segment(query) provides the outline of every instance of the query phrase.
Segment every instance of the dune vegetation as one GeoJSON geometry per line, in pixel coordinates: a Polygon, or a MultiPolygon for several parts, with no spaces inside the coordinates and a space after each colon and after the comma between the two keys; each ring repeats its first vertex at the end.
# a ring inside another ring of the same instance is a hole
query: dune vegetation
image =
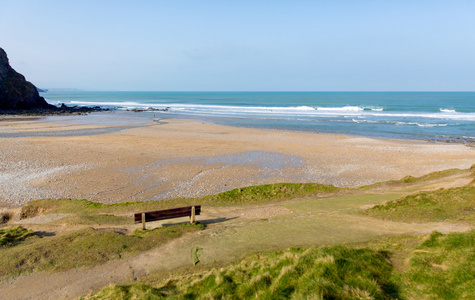
{"type": "Polygon", "coordinates": [[[0,229],[0,246],[6,247],[15,245],[16,244],[22,241],[31,236],[35,236],[35,232],[24,228],[20,226],[4,229],[0,229]]]}

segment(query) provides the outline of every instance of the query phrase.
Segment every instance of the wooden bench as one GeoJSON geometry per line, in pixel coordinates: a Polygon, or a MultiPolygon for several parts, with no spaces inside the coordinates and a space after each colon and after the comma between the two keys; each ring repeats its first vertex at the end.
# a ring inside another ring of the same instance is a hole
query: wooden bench
{"type": "Polygon", "coordinates": [[[135,223],[142,223],[143,230],[146,230],[145,223],[148,222],[161,220],[168,219],[190,216],[190,223],[193,224],[195,223],[195,216],[200,215],[201,209],[201,204],[196,206],[190,206],[170,209],[137,213],[134,214],[134,219],[135,223]]]}

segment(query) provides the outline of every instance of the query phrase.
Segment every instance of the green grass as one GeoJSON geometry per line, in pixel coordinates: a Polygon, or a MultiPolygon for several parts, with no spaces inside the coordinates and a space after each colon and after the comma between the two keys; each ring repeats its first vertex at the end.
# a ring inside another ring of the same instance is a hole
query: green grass
{"type": "Polygon", "coordinates": [[[42,271],[60,271],[80,267],[100,264],[112,259],[117,259],[133,253],[144,251],[161,245],[186,233],[204,229],[204,225],[181,224],[174,226],[164,227],[152,230],[143,231],[139,230],[132,235],[125,235],[113,232],[102,231],[91,228],[86,228],[52,237],[47,237],[28,242],[27,241],[13,247],[5,248],[0,248],[0,277],[7,276],[15,276],[26,273],[42,271]]]}
{"type": "Polygon", "coordinates": [[[438,171],[427,174],[420,177],[416,177],[408,175],[399,180],[391,180],[377,183],[369,185],[362,186],[359,188],[364,190],[377,187],[392,186],[397,186],[405,184],[412,183],[424,182],[438,179],[458,174],[465,172],[467,170],[453,169],[447,169],[449,170],[438,171]]]}
{"type": "Polygon", "coordinates": [[[392,237],[368,243],[363,246],[390,253],[390,258],[394,268],[392,279],[395,284],[400,287],[400,295],[402,299],[475,299],[475,229],[468,232],[444,234],[437,232],[427,235],[392,237]]]}
{"type": "Polygon", "coordinates": [[[223,206],[224,205],[231,205],[253,203],[264,203],[284,200],[286,199],[310,196],[318,197],[326,194],[335,193],[342,189],[336,187],[332,185],[327,185],[312,183],[280,183],[278,184],[272,184],[246,187],[246,188],[235,189],[215,195],[210,195],[199,199],[205,203],[223,206]]]}
{"type": "Polygon", "coordinates": [[[404,294],[411,299],[420,299],[424,298],[437,299],[475,299],[475,229],[467,233],[453,233],[446,235],[436,232],[432,233],[429,238],[411,253],[407,270],[400,275],[400,280],[403,285],[404,294]]]}
{"type": "Polygon", "coordinates": [[[103,289],[100,293],[96,295],[92,295],[82,299],[96,299],[119,300],[145,299],[149,300],[158,299],[163,299],[164,297],[161,292],[154,289],[149,286],[142,284],[139,283],[131,285],[116,285],[103,289]]]}
{"type": "Polygon", "coordinates": [[[475,230],[464,233],[453,233],[445,235],[437,232],[424,236],[393,237],[369,243],[364,246],[350,246],[312,247],[303,249],[291,248],[284,251],[259,253],[246,256],[241,260],[223,267],[195,272],[191,270],[157,278],[149,277],[143,281],[125,285],[111,285],[94,294],[88,296],[83,299],[275,299],[475,299],[475,230]],[[394,260],[398,265],[394,267],[394,260]]]}
{"type": "Polygon", "coordinates": [[[159,286],[153,287],[138,283],[130,285],[116,285],[105,288],[97,294],[85,299],[147,299],[142,295],[147,295],[151,299],[159,299],[167,296],[171,299],[322,299],[353,299],[360,298],[389,299],[397,297],[398,289],[390,282],[392,268],[385,254],[368,249],[355,249],[343,246],[326,247],[301,249],[291,248],[285,251],[261,253],[245,257],[242,261],[220,269],[213,269],[202,274],[190,276],[184,279],[171,279],[164,282],[159,286]]]}
{"type": "Polygon", "coordinates": [[[24,240],[28,238],[28,237],[35,236],[35,232],[24,228],[20,226],[15,227],[6,229],[0,229],[0,247],[8,247],[13,246],[24,240]]]}
{"type": "Polygon", "coordinates": [[[440,189],[436,191],[425,192],[421,192],[400,198],[372,208],[365,211],[366,214],[387,220],[410,222],[439,222],[443,221],[456,222],[463,222],[469,224],[475,224],[475,185],[467,185],[469,186],[447,189],[440,189]]]}

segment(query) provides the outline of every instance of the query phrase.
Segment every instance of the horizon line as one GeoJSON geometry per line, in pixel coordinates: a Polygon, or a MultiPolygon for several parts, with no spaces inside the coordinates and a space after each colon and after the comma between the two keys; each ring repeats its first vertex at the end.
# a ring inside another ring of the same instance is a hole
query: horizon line
{"type": "Polygon", "coordinates": [[[68,88],[40,88],[41,90],[45,90],[46,92],[51,91],[79,92],[165,92],[163,93],[170,92],[197,93],[267,93],[379,93],[434,93],[455,93],[462,92],[471,93],[475,92],[475,90],[433,90],[435,91],[427,90],[422,90],[418,91],[410,90],[403,90],[399,91],[393,90],[360,90],[362,91],[354,90],[320,90],[322,91],[314,90],[248,90],[244,91],[230,90],[112,90],[90,89],[68,88]]]}

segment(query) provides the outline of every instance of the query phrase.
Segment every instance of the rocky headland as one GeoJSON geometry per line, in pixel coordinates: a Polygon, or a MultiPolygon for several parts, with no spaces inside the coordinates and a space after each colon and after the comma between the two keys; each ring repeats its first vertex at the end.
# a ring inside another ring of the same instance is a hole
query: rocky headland
{"type": "Polygon", "coordinates": [[[31,82],[27,81],[23,75],[15,71],[10,65],[6,52],[0,47],[0,114],[19,114],[38,115],[86,113],[96,111],[103,111],[104,109],[97,107],[69,107],[63,104],[59,107],[48,104],[44,98],[40,96],[37,88],[31,82]]]}
{"type": "Polygon", "coordinates": [[[53,107],[47,103],[44,98],[40,96],[36,87],[32,83],[27,81],[23,75],[15,71],[10,65],[6,52],[0,47],[0,110],[18,110],[41,109],[47,109],[53,107]]]}

